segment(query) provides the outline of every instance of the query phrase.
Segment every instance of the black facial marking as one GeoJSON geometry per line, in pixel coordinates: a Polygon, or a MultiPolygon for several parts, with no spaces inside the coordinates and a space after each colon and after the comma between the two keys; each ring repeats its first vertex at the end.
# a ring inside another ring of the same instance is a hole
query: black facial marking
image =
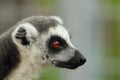
{"type": "Polygon", "coordinates": [[[29,45],[31,43],[25,38],[27,37],[23,37],[22,40],[21,44],[22,43],[24,45],[29,45]]]}
{"type": "Polygon", "coordinates": [[[26,30],[21,27],[20,27],[15,36],[17,39],[21,39],[26,36],[26,30]]]}
{"type": "Polygon", "coordinates": [[[68,46],[65,40],[60,37],[60,36],[55,35],[51,37],[47,42],[49,44],[47,44],[50,54],[52,52],[53,53],[57,53],[64,49],[68,46]],[[53,43],[56,41],[59,41],[60,43],[60,47],[56,49],[56,48],[53,47],[53,43]]]}
{"type": "Polygon", "coordinates": [[[47,54],[46,56],[47,60],[49,57],[47,54]]]}
{"type": "Polygon", "coordinates": [[[24,45],[29,45],[31,43],[27,40],[26,35],[26,30],[24,28],[20,27],[15,36],[17,39],[21,39],[21,44],[24,45]]]}
{"type": "Polygon", "coordinates": [[[0,40],[0,80],[4,80],[4,78],[8,75],[10,75],[8,74],[14,70],[12,69],[15,69],[18,65],[20,61],[20,55],[16,45],[13,43],[11,39],[7,36],[7,39],[6,37],[1,39],[0,40]]]}
{"type": "Polygon", "coordinates": [[[23,33],[27,31],[21,27],[18,31],[19,33],[23,33]]]}

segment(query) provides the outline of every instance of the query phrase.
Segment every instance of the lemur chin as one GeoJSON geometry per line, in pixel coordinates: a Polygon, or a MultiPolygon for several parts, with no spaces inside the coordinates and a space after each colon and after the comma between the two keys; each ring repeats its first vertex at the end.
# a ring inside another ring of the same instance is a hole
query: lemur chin
{"type": "Polygon", "coordinates": [[[69,34],[68,32],[63,25],[63,22],[60,17],[54,16],[47,17],[43,16],[31,16],[33,17],[26,18],[19,22],[7,31],[0,36],[0,80],[31,80],[39,76],[40,71],[44,69],[43,68],[50,66],[54,66],[62,68],[75,69],[80,66],[84,64],[86,61],[85,57],[76,49],[72,43],[71,43],[69,34]]]}

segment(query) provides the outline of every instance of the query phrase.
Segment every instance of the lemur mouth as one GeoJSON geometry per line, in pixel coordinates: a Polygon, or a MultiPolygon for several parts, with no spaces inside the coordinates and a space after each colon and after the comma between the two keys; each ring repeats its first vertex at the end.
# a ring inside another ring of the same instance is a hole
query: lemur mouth
{"type": "Polygon", "coordinates": [[[56,61],[55,66],[58,67],[63,68],[74,69],[78,68],[78,67],[83,65],[84,64],[86,60],[82,63],[78,61],[70,61],[66,62],[62,61],[56,61]]]}
{"type": "Polygon", "coordinates": [[[65,68],[71,69],[75,69],[81,65],[79,64],[73,64],[61,61],[58,61],[55,65],[56,67],[65,68]]]}

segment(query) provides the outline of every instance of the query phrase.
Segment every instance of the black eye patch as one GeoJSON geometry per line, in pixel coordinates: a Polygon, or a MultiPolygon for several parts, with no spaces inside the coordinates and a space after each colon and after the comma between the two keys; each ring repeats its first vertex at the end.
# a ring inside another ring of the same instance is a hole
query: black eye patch
{"type": "Polygon", "coordinates": [[[49,52],[55,53],[59,52],[64,49],[68,46],[65,40],[59,36],[55,36],[57,35],[50,37],[50,39],[46,42],[48,43],[47,46],[49,50],[49,52]]]}

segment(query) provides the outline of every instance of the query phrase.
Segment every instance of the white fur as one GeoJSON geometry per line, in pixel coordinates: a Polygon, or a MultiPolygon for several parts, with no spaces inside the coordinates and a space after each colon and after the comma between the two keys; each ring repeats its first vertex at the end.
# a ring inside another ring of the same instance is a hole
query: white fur
{"type": "Polygon", "coordinates": [[[32,41],[33,38],[37,38],[38,36],[38,32],[36,28],[32,25],[29,23],[25,23],[20,25],[13,31],[12,36],[13,42],[18,46],[19,46],[20,49],[23,48],[23,47],[19,41],[19,40],[16,39],[15,36],[20,27],[21,27],[26,30],[27,35],[26,33],[27,40],[28,38],[32,44],[33,39],[32,41]]]}
{"type": "Polygon", "coordinates": [[[20,25],[13,31],[13,32],[12,36],[16,36],[15,35],[20,27],[21,27],[27,31],[27,36],[32,37],[32,36],[37,37],[38,35],[38,31],[37,30],[32,24],[28,23],[24,23],[20,25]]]}

